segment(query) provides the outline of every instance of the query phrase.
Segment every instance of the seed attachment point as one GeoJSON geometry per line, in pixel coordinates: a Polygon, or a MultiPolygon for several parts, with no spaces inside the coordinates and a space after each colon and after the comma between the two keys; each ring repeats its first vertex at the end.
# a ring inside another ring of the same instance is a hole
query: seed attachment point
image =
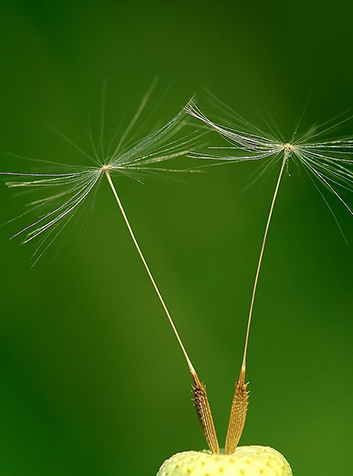
{"type": "Polygon", "coordinates": [[[290,143],[286,143],[283,145],[284,155],[285,153],[285,157],[287,160],[291,156],[294,151],[294,146],[290,143]]]}

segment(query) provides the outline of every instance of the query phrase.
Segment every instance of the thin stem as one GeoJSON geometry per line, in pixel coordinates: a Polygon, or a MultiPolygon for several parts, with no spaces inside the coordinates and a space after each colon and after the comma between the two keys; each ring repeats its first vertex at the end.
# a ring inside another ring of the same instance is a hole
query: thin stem
{"type": "Polygon", "coordinates": [[[246,360],[250,328],[254,305],[255,298],[259,276],[263,257],[268,233],[269,228],[275,204],[279,188],[283,174],[286,163],[288,159],[287,153],[285,150],[280,171],[274,193],[268,217],[264,234],[259,258],[256,272],[251,301],[248,319],[247,329],[244,350],[242,365],[239,380],[243,383],[245,382],[246,360]]]}
{"type": "Polygon", "coordinates": [[[194,404],[205,438],[212,453],[219,454],[219,445],[209,404],[205,385],[200,380],[185,349],[174,323],[167,307],[141,250],[115,188],[110,175],[108,166],[103,166],[103,170],[117,202],[125,222],[135,246],[160,301],[184,355],[188,365],[193,381],[192,387],[194,404]]]}
{"type": "Polygon", "coordinates": [[[194,379],[199,382],[196,372],[193,366],[184,346],[171,316],[164,300],[143,254],[133,231],[123,207],[111,178],[109,171],[109,169],[104,167],[104,171],[115,198],[117,202],[127,227],[137,251],[146,270],[152,284],[155,290],[165,312],[176,337],[187,362],[190,371],[194,379]]]}

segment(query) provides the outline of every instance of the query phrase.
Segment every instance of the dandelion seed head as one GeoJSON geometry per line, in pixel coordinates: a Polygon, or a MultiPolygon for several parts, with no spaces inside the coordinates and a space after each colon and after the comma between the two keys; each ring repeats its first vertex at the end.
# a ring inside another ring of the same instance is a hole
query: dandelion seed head
{"type": "MultiPolygon", "coordinates": [[[[156,82],[154,81],[125,130],[118,136],[118,129],[108,145],[105,144],[104,131],[104,111],[102,111],[101,126],[98,143],[93,140],[92,133],[90,133],[91,151],[84,150],[61,132],[54,128],[50,127],[57,134],[83,157],[90,160],[94,164],[87,166],[68,165],[53,163],[49,163],[54,171],[59,168],[65,172],[44,173],[10,172],[0,172],[0,175],[10,177],[6,184],[9,188],[33,191],[42,191],[42,198],[31,201],[27,210],[17,217],[8,221],[8,223],[21,218],[32,212],[36,213],[38,218],[15,233],[11,238],[24,236],[23,244],[38,238],[40,242],[34,251],[35,263],[57,238],[77,214],[79,209],[84,209],[89,203],[94,201],[95,195],[102,178],[108,174],[118,174],[132,179],[143,184],[146,177],[155,177],[162,173],[172,175],[183,172],[193,172],[187,169],[174,169],[164,165],[171,160],[186,155],[189,151],[194,149],[199,139],[197,134],[193,132],[183,135],[178,134],[186,124],[186,113],[184,109],[163,126],[142,138],[138,138],[139,129],[136,125],[154,87],[156,82]]],[[[32,159],[35,161],[44,162],[48,165],[48,161],[40,159],[32,159]]]]}
{"type": "Polygon", "coordinates": [[[302,167],[330,210],[337,224],[337,220],[332,209],[324,195],[325,190],[334,195],[345,208],[353,215],[353,208],[347,203],[346,194],[353,192],[353,136],[344,138],[336,138],[329,140],[321,140],[322,136],[351,118],[344,119],[336,123],[332,120],[311,128],[307,133],[300,135],[298,131],[301,119],[295,130],[290,141],[285,141],[281,133],[277,137],[272,129],[270,134],[264,132],[255,126],[251,128],[250,122],[245,120],[222,102],[217,103],[223,109],[234,123],[241,127],[231,127],[212,120],[201,111],[192,101],[187,107],[187,113],[204,124],[206,128],[215,132],[227,142],[227,146],[210,147],[221,152],[219,154],[196,152],[189,156],[195,159],[200,159],[208,162],[204,167],[211,167],[240,162],[261,162],[260,170],[251,185],[283,159],[287,163],[286,171],[289,176],[289,163],[292,162],[302,167]],[[224,155],[224,150],[230,151],[224,155]]]}

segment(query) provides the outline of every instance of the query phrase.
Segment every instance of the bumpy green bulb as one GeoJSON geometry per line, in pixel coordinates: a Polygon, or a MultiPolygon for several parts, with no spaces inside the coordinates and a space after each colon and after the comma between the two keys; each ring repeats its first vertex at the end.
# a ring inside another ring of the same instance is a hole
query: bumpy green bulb
{"type": "Polygon", "coordinates": [[[236,448],[235,452],[229,455],[221,454],[212,454],[208,451],[187,451],[176,454],[164,462],[156,476],[293,476],[291,468],[289,464],[282,454],[270,447],[258,446],[244,446],[236,448]]]}

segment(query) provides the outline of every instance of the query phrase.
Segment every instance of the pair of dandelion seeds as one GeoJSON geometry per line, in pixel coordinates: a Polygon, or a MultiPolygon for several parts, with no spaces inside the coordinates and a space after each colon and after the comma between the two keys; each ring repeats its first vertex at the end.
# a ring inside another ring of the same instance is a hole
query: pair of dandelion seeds
{"type": "MultiPolygon", "coordinates": [[[[12,237],[25,236],[23,243],[35,240],[37,244],[33,256],[35,264],[63,231],[87,201],[94,196],[102,179],[107,180],[139,256],[171,326],[186,360],[192,379],[193,402],[210,451],[204,452],[185,452],[174,455],[161,466],[157,476],[176,476],[189,475],[200,476],[220,474],[232,476],[288,476],[292,474],[291,468],[283,456],[272,448],[260,446],[237,447],[245,424],[248,405],[248,393],[246,379],[246,362],[250,328],[259,276],[270,224],[282,179],[292,161],[303,168],[333,214],[324,190],[334,195],[351,214],[353,213],[342,194],[352,191],[353,175],[351,170],[353,147],[353,138],[322,141],[321,137],[328,131],[340,124],[329,122],[319,125],[297,139],[298,125],[290,141],[286,141],[276,129],[266,133],[251,125],[231,109],[210,95],[209,99],[221,107],[224,115],[228,116],[231,126],[214,122],[201,112],[193,100],[167,124],[142,139],[136,140],[137,122],[154,87],[153,83],[127,128],[118,140],[116,133],[107,149],[103,143],[103,129],[97,146],[92,142],[92,155],[84,151],[62,134],[63,138],[81,154],[95,164],[91,166],[71,166],[70,171],[62,173],[31,173],[1,172],[12,179],[6,184],[12,188],[43,190],[46,196],[31,203],[31,207],[17,219],[35,211],[39,217],[18,232],[12,237]],[[175,174],[186,172],[197,172],[215,166],[252,161],[260,161],[258,178],[274,167],[279,169],[264,231],[251,297],[242,362],[232,401],[224,452],[220,449],[204,383],[199,378],[180,337],[174,322],[133,230],[113,181],[114,175],[121,174],[142,182],[144,178],[158,173],[175,174]],[[226,140],[227,146],[207,149],[218,149],[218,155],[202,152],[198,139],[209,130],[215,132],[226,140]],[[185,155],[196,161],[197,167],[185,169],[173,169],[167,166],[169,161],[185,155]],[[180,135],[180,130],[194,124],[194,130],[185,135],[180,135]],[[191,122],[185,119],[192,116],[191,122]]],[[[61,168],[64,164],[50,164],[61,168]]]]}

